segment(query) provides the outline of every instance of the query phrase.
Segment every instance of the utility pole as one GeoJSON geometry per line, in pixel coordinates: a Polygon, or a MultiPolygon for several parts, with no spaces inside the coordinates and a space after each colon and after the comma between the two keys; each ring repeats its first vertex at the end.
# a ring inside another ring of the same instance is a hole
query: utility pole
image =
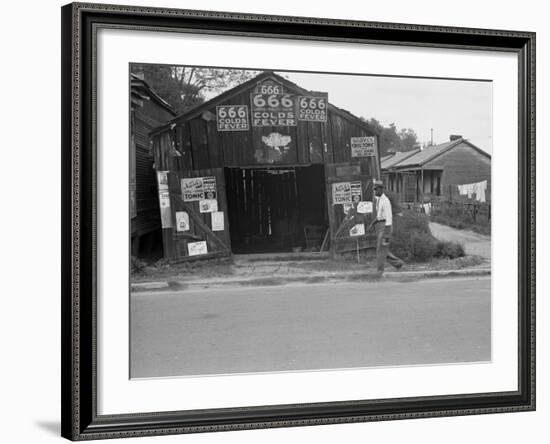
{"type": "Polygon", "coordinates": [[[431,133],[431,146],[433,146],[433,128],[430,129],[431,133]]]}

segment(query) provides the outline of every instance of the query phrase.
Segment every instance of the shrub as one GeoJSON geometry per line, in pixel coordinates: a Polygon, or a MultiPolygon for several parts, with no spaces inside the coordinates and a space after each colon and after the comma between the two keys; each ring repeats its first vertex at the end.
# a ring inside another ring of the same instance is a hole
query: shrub
{"type": "Polygon", "coordinates": [[[411,251],[412,259],[420,262],[428,261],[438,254],[438,241],[430,234],[423,233],[417,232],[412,232],[411,235],[411,251]]]}
{"type": "Polygon", "coordinates": [[[394,212],[394,219],[393,226],[394,230],[391,248],[394,254],[406,261],[425,261],[429,260],[437,254],[438,248],[438,242],[431,234],[428,223],[428,218],[423,214],[408,210],[401,213],[394,212]]]}
{"type": "Polygon", "coordinates": [[[401,212],[394,211],[393,236],[391,247],[392,252],[397,256],[406,261],[413,262],[423,262],[428,261],[435,257],[453,259],[465,256],[464,248],[461,244],[454,242],[438,241],[432,234],[429,228],[429,218],[424,214],[409,210],[405,210],[401,212]]]}
{"type": "Polygon", "coordinates": [[[437,257],[453,259],[465,256],[465,252],[463,247],[460,243],[444,241],[439,241],[437,245],[437,251],[436,255],[437,257]]]}

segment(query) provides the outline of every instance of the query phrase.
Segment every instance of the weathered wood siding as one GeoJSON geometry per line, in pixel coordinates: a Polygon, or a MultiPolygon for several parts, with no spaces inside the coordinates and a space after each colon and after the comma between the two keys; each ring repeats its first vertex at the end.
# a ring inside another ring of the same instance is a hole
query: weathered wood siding
{"type": "Polygon", "coordinates": [[[491,190],[491,159],[487,156],[481,153],[466,143],[462,143],[437,157],[424,165],[424,169],[430,169],[443,170],[441,181],[441,193],[443,198],[448,198],[451,189],[452,197],[456,199],[456,186],[458,185],[479,182],[487,179],[488,184],[486,195],[486,199],[490,202],[491,190]]]}
{"type": "Polygon", "coordinates": [[[160,229],[158,194],[155,172],[153,165],[152,143],[149,134],[153,129],[165,123],[175,116],[152,100],[143,101],[143,106],[134,108],[134,126],[133,130],[135,145],[135,208],[136,216],[131,219],[131,230],[132,236],[141,236],[150,232],[160,229]]]}
{"type": "MultiPolygon", "coordinates": [[[[278,165],[317,164],[337,162],[346,162],[351,161],[350,137],[375,136],[373,132],[368,131],[365,127],[346,119],[342,114],[329,110],[327,123],[299,121],[296,127],[251,127],[249,131],[218,131],[215,119],[207,120],[201,115],[190,120],[178,123],[173,130],[168,131],[182,157],[181,158],[182,166],[191,170],[212,167],[234,167],[278,165]],[[279,157],[267,161],[261,155],[261,150],[266,149],[261,137],[276,133],[291,136],[291,142],[279,157]]],[[[229,100],[228,104],[246,103],[241,101],[247,98],[240,95],[229,100]]],[[[378,164],[378,159],[374,156],[370,160],[375,168],[378,164]]],[[[208,111],[215,114],[215,108],[208,111]]]]}
{"type": "MultiPolygon", "coordinates": [[[[196,177],[196,172],[225,168],[236,168],[295,167],[315,165],[326,165],[331,176],[339,177],[335,170],[331,170],[335,164],[356,165],[361,172],[353,176],[355,180],[361,180],[365,194],[372,195],[372,189],[367,191],[368,184],[372,185],[372,179],[380,177],[379,151],[375,149],[375,155],[355,158],[351,156],[351,137],[376,136],[378,147],[378,136],[367,123],[346,111],[330,104],[330,96],[327,102],[326,121],[308,121],[296,119],[296,126],[253,126],[251,94],[259,83],[251,82],[246,85],[235,88],[181,116],[153,132],[153,147],[156,170],[175,172],[179,178],[196,177]],[[248,106],[248,130],[218,131],[217,106],[232,106],[248,106]],[[279,134],[273,139],[285,140],[284,146],[279,146],[275,143],[268,144],[264,137],[268,137],[274,133],[279,134]]],[[[183,259],[184,250],[175,250],[173,233],[163,229],[166,256],[173,260],[183,259]]],[[[327,97],[326,94],[306,91],[279,78],[279,82],[283,84],[285,94],[310,97],[327,97]]],[[[342,224],[343,214],[341,205],[334,209],[330,204],[330,227],[336,231],[342,224]]],[[[246,224],[249,218],[254,221],[252,213],[243,212],[239,216],[239,223],[246,224]]],[[[182,194],[176,183],[170,182],[170,195],[182,194]]],[[[325,226],[326,217],[319,217],[313,225],[325,226]]],[[[235,182],[229,173],[228,185],[234,191],[235,182]]],[[[227,220],[226,235],[230,236],[227,226],[231,223],[235,224],[237,219],[227,220]]],[[[245,179],[253,177],[255,173],[245,172],[245,179]]],[[[192,229],[190,235],[204,236],[192,229]]],[[[307,186],[297,180],[294,186],[307,186]]],[[[226,254],[228,250],[223,249],[219,254],[226,254]]],[[[353,239],[353,245],[357,247],[357,239],[353,239]]],[[[350,233],[346,227],[341,233],[350,233]]],[[[257,172],[260,179],[263,173],[257,172]]],[[[234,202],[230,195],[228,201],[234,202]]],[[[234,204],[229,213],[235,208],[234,204]]]]}

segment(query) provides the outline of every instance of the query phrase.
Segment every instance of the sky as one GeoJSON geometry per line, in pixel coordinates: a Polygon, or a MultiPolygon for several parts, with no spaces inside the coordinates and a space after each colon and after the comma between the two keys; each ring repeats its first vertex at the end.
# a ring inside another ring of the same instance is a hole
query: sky
{"type": "Polygon", "coordinates": [[[451,134],[461,135],[486,152],[492,153],[492,82],[480,80],[466,80],[375,76],[319,73],[277,72],[305,89],[328,93],[329,102],[356,115],[367,119],[374,118],[387,127],[393,122],[398,129],[409,128],[414,129],[420,143],[425,144],[431,141],[431,129],[433,129],[433,143],[438,144],[448,141],[451,134]]]}
{"type": "Polygon", "coordinates": [[[492,83],[487,81],[412,78],[353,75],[320,74],[280,72],[278,73],[306,89],[327,92],[329,97],[329,102],[367,119],[373,117],[386,126],[394,122],[398,129],[410,128],[415,131],[421,144],[430,141],[430,129],[433,128],[433,139],[436,144],[448,141],[451,134],[459,134],[487,152],[492,153],[492,83]]]}

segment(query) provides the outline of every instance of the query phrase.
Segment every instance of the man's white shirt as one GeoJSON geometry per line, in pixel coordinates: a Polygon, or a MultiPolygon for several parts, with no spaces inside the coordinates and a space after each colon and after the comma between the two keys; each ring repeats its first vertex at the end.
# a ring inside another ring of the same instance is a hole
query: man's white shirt
{"type": "Polygon", "coordinates": [[[376,198],[376,203],[377,213],[376,220],[385,220],[385,226],[392,226],[392,210],[391,203],[388,197],[384,193],[382,195],[376,198]]]}

